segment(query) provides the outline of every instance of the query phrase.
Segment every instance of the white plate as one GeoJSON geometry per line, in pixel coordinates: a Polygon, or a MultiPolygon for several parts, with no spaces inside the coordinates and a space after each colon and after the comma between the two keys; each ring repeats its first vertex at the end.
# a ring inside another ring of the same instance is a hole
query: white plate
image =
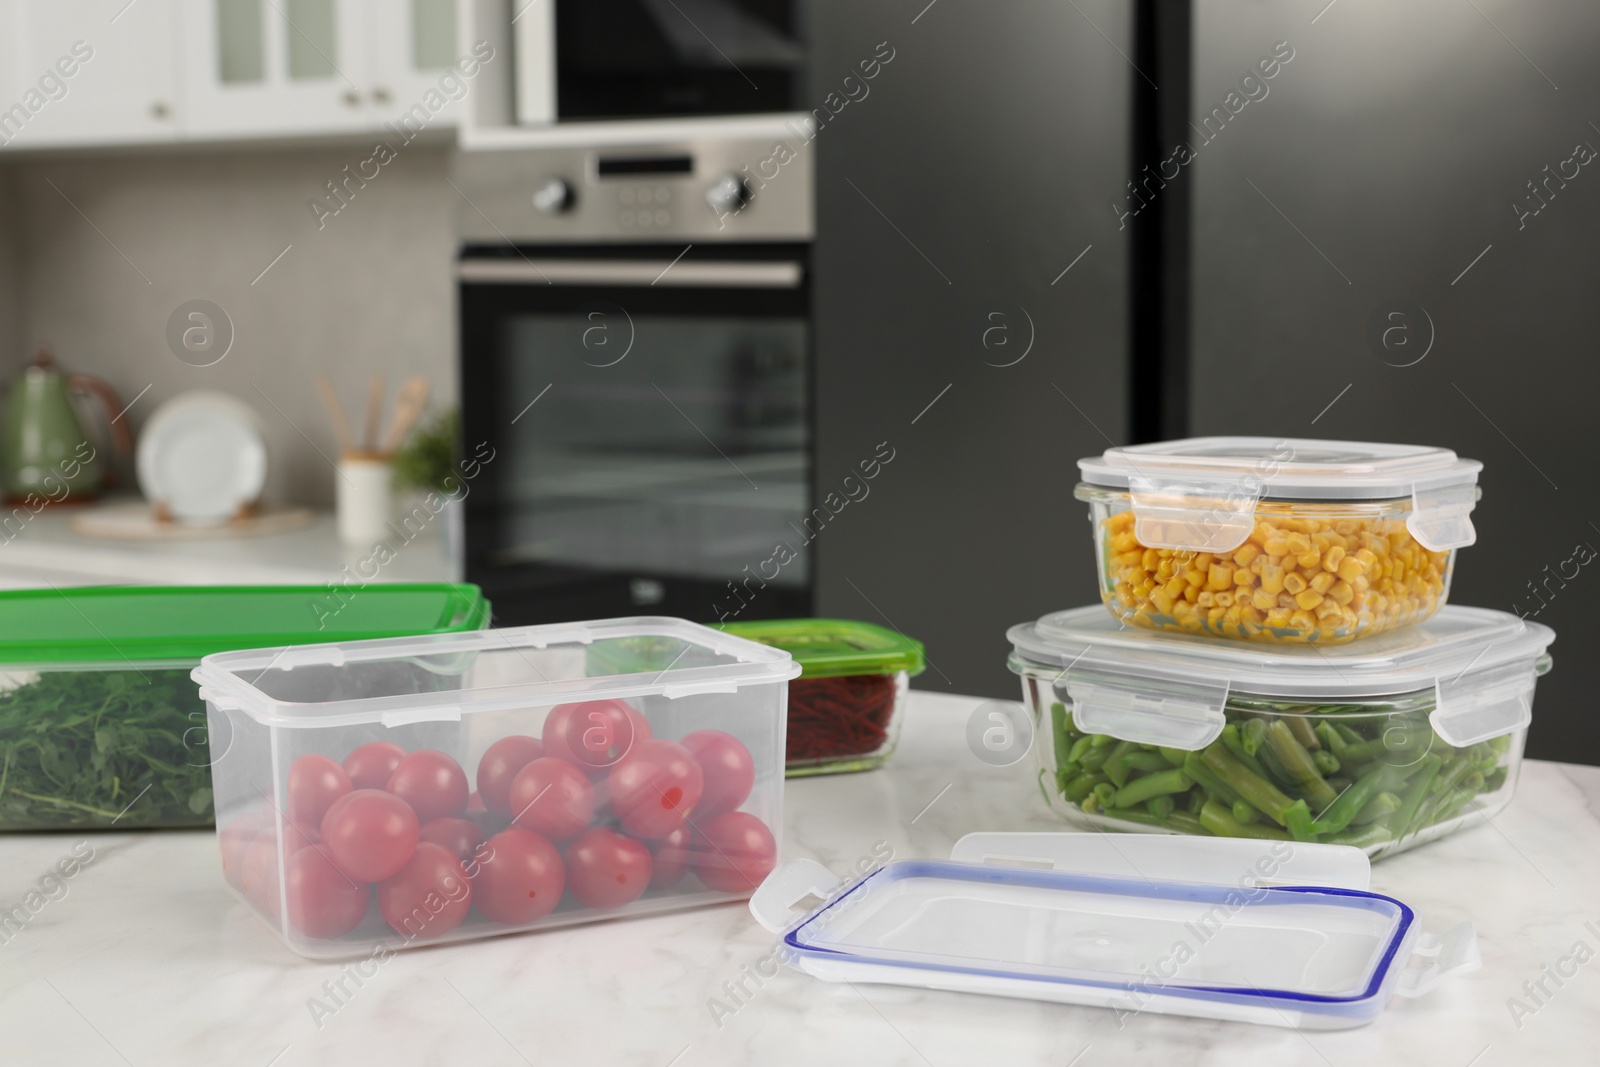
{"type": "Polygon", "coordinates": [[[266,479],[267,455],[257,418],[250,406],[223,392],[200,390],[179,395],[158,408],[144,428],[137,447],[137,475],[142,493],[154,505],[164,507],[177,522],[193,525],[224,524],[259,497],[266,479]]]}

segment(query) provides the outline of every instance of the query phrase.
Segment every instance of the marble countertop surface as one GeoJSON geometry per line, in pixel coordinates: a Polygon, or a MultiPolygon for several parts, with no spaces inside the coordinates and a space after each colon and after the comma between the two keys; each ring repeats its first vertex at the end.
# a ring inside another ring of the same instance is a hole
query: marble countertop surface
{"type": "Polygon", "coordinates": [[[322,584],[355,580],[436,582],[452,580],[453,567],[446,557],[436,522],[425,526],[407,542],[404,530],[389,538],[392,557],[385,562],[371,550],[341,544],[332,513],[318,513],[309,526],[289,531],[258,535],[158,541],[115,540],[86,537],[72,530],[70,509],[47,510],[0,530],[0,588],[117,583],[213,585],[220,584],[322,584]]]}
{"type": "MultiPolygon", "coordinates": [[[[739,904],[398,953],[356,987],[331,1016],[310,1007],[349,965],[299,959],[225,890],[209,831],[0,837],[0,905],[18,903],[62,857],[91,846],[95,857],[20,931],[0,934],[0,1062],[17,1067],[391,1065],[546,1065],[854,1064],[960,1067],[976,1064],[1128,1065],[1489,1067],[1596,1063],[1600,1018],[1600,797],[1600,769],[1530,761],[1512,805],[1493,821],[1374,865],[1373,888],[1411,904],[1427,929],[1442,930],[1470,918],[1479,932],[1484,966],[1416,1000],[1395,999],[1372,1025],[1348,1032],[1312,1032],[1143,1014],[1124,1020],[1105,1010],[896,987],[826,983],[786,969],[769,979],[751,979],[775,941],[739,904]],[[1548,994],[1534,1001],[1523,986],[1543,979],[1548,994]],[[1556,984],[1545,969],[1577,970],[1556,984]],[[1531,1010],[1513,1015],[1510,997],[1531,1010]]],[[[783,857],[814,857],[838,873],[891,850],[897,858],[947,855],[956,838],[975,830],[1060,829],[1032,781],[1031,758],[1005,768],[986,766],[968,750],[964,732],[979,700],[918,693],[898,752],[882,771],[788,782],[783,857]]]]}

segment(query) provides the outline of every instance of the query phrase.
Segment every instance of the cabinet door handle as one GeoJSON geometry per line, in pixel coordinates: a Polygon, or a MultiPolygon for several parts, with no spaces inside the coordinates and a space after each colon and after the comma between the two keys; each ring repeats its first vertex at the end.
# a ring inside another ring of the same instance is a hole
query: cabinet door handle
{"type": "Polygon", "coordinates": [[[386,104],[390,102],[391,98],[391,92],[385,87],[380,86],[373,89],[372,94],[373,101],[379,104],[386,104]]]}
{"type": "Polygon", "coordinates": [[[163,120],[169,117],[171,112],[170,106],[167,102],[158,100],[152,103],[150,107],[150,114],[156,119],[163,120]]]}
{"type": "Polygon", "coordinates": [[[361,101],[361,97],[359,93],[353,90],[348,90],[343,95],[343,100],[346,105],[353,108],[360,106],[361,101]]]}

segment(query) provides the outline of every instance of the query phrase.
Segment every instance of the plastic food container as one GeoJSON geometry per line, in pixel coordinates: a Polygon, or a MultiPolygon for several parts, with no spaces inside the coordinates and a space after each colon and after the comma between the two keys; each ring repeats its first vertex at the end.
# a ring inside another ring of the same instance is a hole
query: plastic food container
{"type": "Polygon", "coordinates": [[[724,631],[788,651],[801,666],[801,676],[790,683],[786,773],[792,777],[873,769],[884,764],[895,749],[907,702],[910,678],[925,668],[924,645],[908,636],[870,623],[830,619],[799,619],[726,624],[724,631]]]}
{"type": "Polygon", "coordinates": [[[303,956],[336,958],[739,899],[749,894],[774,865],[781,815],[787,682],[799,669],[787,653],[676,618],[635,618],[211,655],[195,669],[213,736],[231,736],[231,747],[212,765],[224,875],[236,894],[303,956]],[[616,674],[609,665],[631,661],[643,647],[663,656],[659,668],[616,674]]]}
{"type": "Polygon", "coordinates": [[[1470,921],[1437,936],[1423,931],[1410,906],[1370,891],[1367,857],[1347,846],[1148,837],[1117,842],[1098,835],[981,833],[957,841],[950,861],[898,860],[845,884],[814,860],[796,860],[776,870],[752,897],[749,908],[760,924],[781,935],[782,958],[801,971],[828,981],[882,983],[1104,1007],[1116,1011],[1118,1023],[1146,1011],[1322,1031],[1357,1027],[1373,1021],[1392,996],[1420,997],[1447,978],[1482,965],[1470,921]],[[824,903],[798,914],[795,907],[810,897],[824,903]]]}
{"type": "Polygon", "coordinates": [[[1456,550],[1476,541],[1470,515],[1476,503],[1479,461],[1459,459],[1450,450],[1401,445],[1219,436],[1119,448],[1078,462],[1083,478],[1075,494],[1090,504],[1102,598],[1115,617],[1132,625],[1265,641],[1336,643],[1414,623],[1430,617],[1447,600],[1456,550]]]}
{"type": "Polygon", "coordinates": [[[204,655],[224,650],[328,640],[470,630],[486,625],[490,608],[476,586],[383,584],[336,592],[330,587],[81,587],[0,592],[0,830],[125,829],[208,826],[214,821],[209,767],[219,739],[207,733],[205,708],[188,674],[204,655]]]}
{"type": "Polygon", "coordinates": [[[1051,806],[1079,826],[1349,844],[1379,858],[1492,818],[1509,803],[1519,771],[1536,678],[1550,668],[1551,629],[1507,613],[1448,605],[1427,623],[1348,645],[1323,648],[1245,644],[1125,628],[1093,606],[1053,614],[1010,630],[1012,670],[1018,674],[1035,724],[1040,788],[1051,806]]]}

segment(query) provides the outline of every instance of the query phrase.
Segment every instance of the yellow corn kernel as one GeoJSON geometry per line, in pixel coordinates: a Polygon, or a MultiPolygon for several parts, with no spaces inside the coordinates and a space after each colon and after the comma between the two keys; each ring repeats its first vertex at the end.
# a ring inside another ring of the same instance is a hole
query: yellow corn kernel
{"type": "Polygon", "coordinates": [[[1275,595],[1285,590],[1286,576],[1282,567],[1274,564],[1267,564],[1262,567],[1260,588],[1269,593],[1275,595]]]}
{"type": "Polygon", "coordinates": [[[1232,608],[1235,603],[1235,596],[1232,592],[1226,591],[1221,592],[1216,592],[1213,597],[1213,604],[1225,608],[1232,608]]]}
{"type": "Polygon", "coordinates": [[[1337,571],[1346,553],[1344,547],[1336,544],[1328,548],[1322,560],[1321,565],[1324,570],[1331,572],[1337,571]]]}
{"type": "Polygon", "coordinates": [[[1240,567],[1247,567],[1251,561],[1261,554],[1261,549],[1256,545],[1248,541],[1233,554],[1233,562],[1240,567]]]}
{"type": "Polygon", "coordinates": [[[1320,594],[1326,594],[1336,580],[1336,575],[1323,571],[1314,575],[1308,583],[1309,587],[1320,594]]]}
{"type": "Polygon", "coordinates": [[[1186,583],[1180,578],[1174,578],[1163,584],[1163,590],[1170,600],[1182,599],[1186,583]]]}
{"type": "Polygon", "coordinates": [[[1275,608],[1267,613],[1266,624],[1269,628],[1280,629],[1288,627],[1290,623],[1290,613],[1282,608],[1275,608]]]}
{"type": "Polygon", "coordinates": [[[1169,615],[1173,612],[1174,601],[1164,590],[1158,589],[1150,595],[1150,601],[1159,613],[1169,615]]]}
{"type": "Polygon", "coordinates": [[[1283,590],[1292,595],[1298,595],[1307,588],[1307,582],[1299,573],[1291,572],[1284,576],[1282,583],[1283,590]]]}
{"type": "Polygon", "coordinates": [[[1326,591],[1326,595],[1332,600],[1342,605],[1346,606],[1350,604],[1354,595],[1353,589],[1349,583],[1341,580],[1335,583],[1326,591]]]}
{"type": "Polygon", "coordinates": [[[1248,589],[1256,585],[1257,577],[1248,567],[1237,567],[1234,572],[1233,581],[1235,586],[1241,589],[1248,589]]]}
{"type": "Polygon", "coordinates": [[[1339,605],[1329,599],[1324,599],[1315,607],[1315,613],[1320,623],[1331,624],[1336,626],[1342,623],[1343,612],[1339,605]]]}
{"type": "Polygon", "coordinates": [[[1183,593],[1184,600],[1191,605],[1195,602],[1201,587],[1194,582],[1185,581],[1183,593]]]}
{"type": "Polygon", "coordinates": [[[1258,587],[1252,594],[1251,602],[1258,609],[1262,611],[1270,611],[1277,605],[1276,595],[1258,587]]]}
{"type": "Polygon", "coordinates": [[[1289,550],[1288,544],[1285,538],[1269,538],[1263,545],[1263,549],[1268,555],[1277,556],[1283,556],[1288,554],[1289,550]]]}
{"type": "Polygon", "coordinates": [[[1362,564],[1364,568],[1370,568],[1377,560],[1377,555],[1369,548],[1365,545],[1354,554],[1356,559],[1362,564]]]}
{"type": "Polygon", "coordinates": [[[1232,584],[1232,568],[1225,564],[1213,563],[1208,567],[1207,588],[1213,591],[1222,591],[1228,589],[1232,584]]]}
{"type": "Polygon", "coordinates": [[[1295,603],[1303,610],[1311,610],[1323,601],[1323,594],[1313,589],[1307,588],[1295,596],[1295,603]]]}
{"type": "Polygon", "coordinates": [[[1160,553],[1155,548],[1146,548],[1142,556],[1141,565],[1146,571],[1153,571],[1157,569],[1161,562],[1160,553]]]}
{"type": "Polygon", "coordinates": [[[1213,591],[1205,590],[1198,593],[1194,601],[1195,605],[1200,608],[1209,608],[1213,605],[1216,594],[1213,591]]]}
{"type": "Polygon", "coordinates": [[[1339,577],[1346,582],[1352,582],[1361,576],[1366,571],[1366,565],[1359,559],[1353,556],[1347,556],[1341,560],[1337,570],[1339,577]]]}
{"type": "Polygon", "coordinates": [[[1288,535],[1285,540],[1290,554],[1297,556],[1309,550],[1311,546],[1310,538],[1299,532],[1295,532],[1288,535]]]}
{"type": "Polygon", "coordinates": [[[1303,570],[1311,570],[1320,567],[1321,554],[1316,548],[1312,547],[1301,553],[1295,559],[1296,564],[1303,570]]]}

